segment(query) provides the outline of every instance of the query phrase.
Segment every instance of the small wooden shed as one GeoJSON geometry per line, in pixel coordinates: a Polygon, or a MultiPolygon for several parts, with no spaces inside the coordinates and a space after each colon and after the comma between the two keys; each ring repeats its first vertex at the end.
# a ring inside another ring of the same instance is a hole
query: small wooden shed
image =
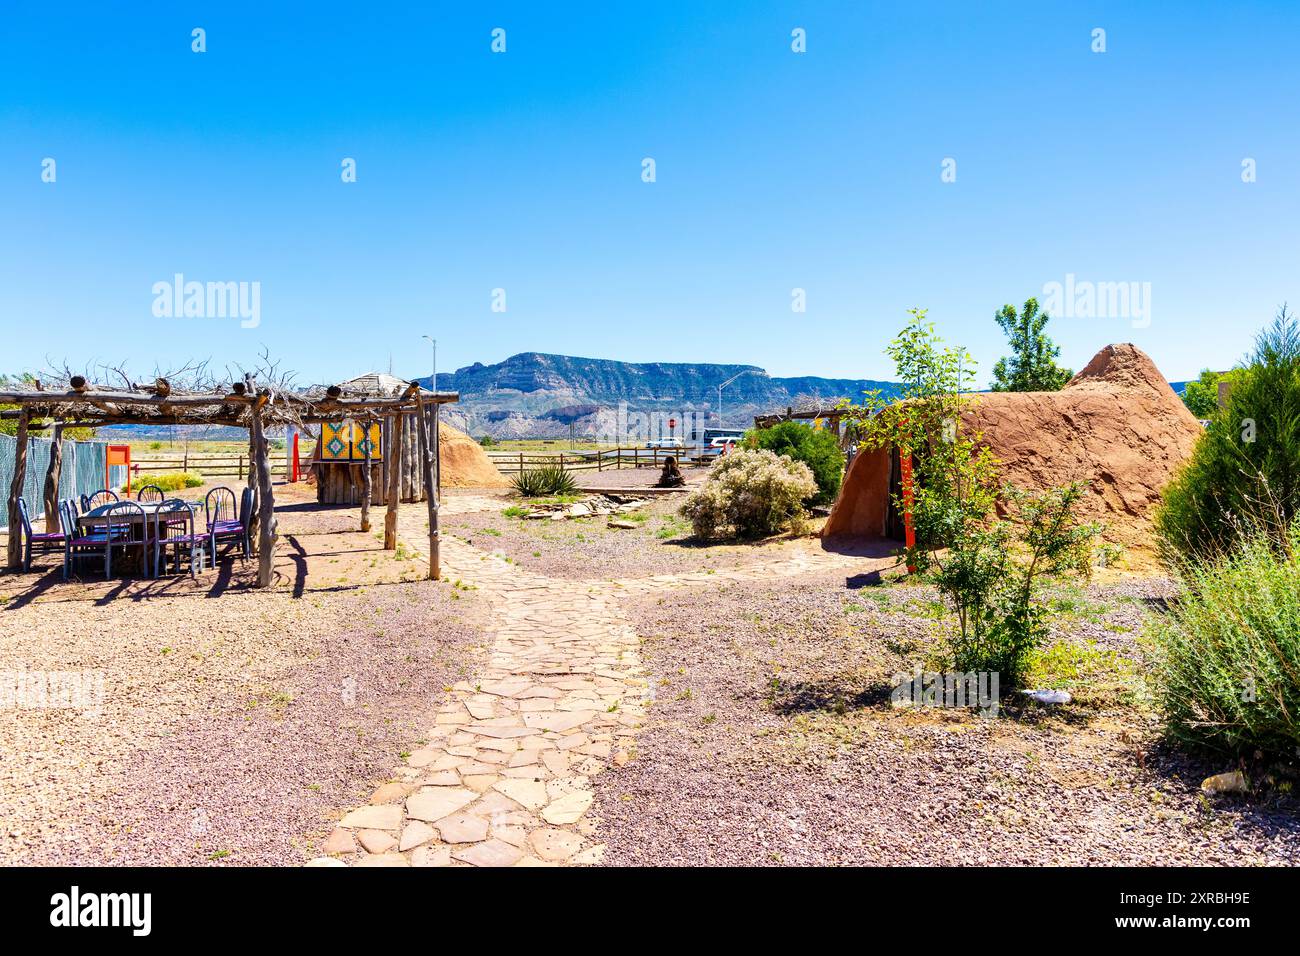
{"type": "MultiPolygon", "coordinates": [[[[321,423],[311,461],[320,504],[361,505],[366,484],[362,469],[370,467],[371,504],[385,501],[395,469],[402,502],[418,502],[426,499],[422,464],[424,460],[424,430],[420,428],[416,412],[412,411],[391,415],[361,414],[342,421],[321,423]],[[395,438],[394,429],[402,431],[395,438]]],[[[398,399],[410,390],[411,383],[384,373],[371,372],[337,385],[342,399],[398,399]]],[[[440,467],[435,467],[435,482],[441,486],[440,467]]],[[[432,398],[433,392],[420,388],[419,395],[432,398]]]]}

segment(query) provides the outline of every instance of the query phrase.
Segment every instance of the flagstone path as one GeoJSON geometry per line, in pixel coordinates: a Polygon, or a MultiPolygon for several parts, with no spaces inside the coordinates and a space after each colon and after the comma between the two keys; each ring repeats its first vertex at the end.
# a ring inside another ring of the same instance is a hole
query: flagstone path
{"type": "MultiPolygon", "coordinates": [[[[447,701],[434,710],[428,732],[368,804],[346,813],[307,866],[477,866],[591,864],[599,862],[604,847],[594,840],[592,778],[612,763],[620,766],[635,756],[634,732],[644,719],[647,690],[636,634],[618,608],[623,597],[706,583],[792,576],[841,567],[864,571],[863,559],[812,550],[777,550],[774,559],[751,567],[610,581],[561,580],[536,574],[449,536],[442,541],[443,577],[481,589],[492,602],[494,643],[481,675],[453,686],[447,701]]],[[[399,537],[415,551],[427,540],[427,522],[408,514],[399,525],[399,537]]],[[[459,512],[500,508],[500,500],[461,495],[448,499],[445,508],[459,512]]]]}

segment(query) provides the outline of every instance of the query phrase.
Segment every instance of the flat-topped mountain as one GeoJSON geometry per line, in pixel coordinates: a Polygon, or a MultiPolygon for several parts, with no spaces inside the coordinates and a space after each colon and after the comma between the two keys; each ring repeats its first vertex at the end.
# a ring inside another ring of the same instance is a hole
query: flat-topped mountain
{"type": "Polygon", "coordinates": [[[738,364],[687,363],[631,363],[612,360],[526,352],[492,365],[478,363],[438,375],[438,389],[459,391],[461,402],[442,409],[448,421],[477,437],[487,433],[498,438],[533,437],[568,437],[572,424],[574,436],[601,435],[619,415],[661,417],[674,414],[680,421],[718,427],[718,385],[738,375],[723,391],[723,410],[727,426],[741,427],[752,424],[753,415],[816,403],[831,404],[841,398],[861,399],[864,392],[878,388],[891,393],[897,386],[883,381],[808,377],[774,378],[757,366],[738,364]]]}

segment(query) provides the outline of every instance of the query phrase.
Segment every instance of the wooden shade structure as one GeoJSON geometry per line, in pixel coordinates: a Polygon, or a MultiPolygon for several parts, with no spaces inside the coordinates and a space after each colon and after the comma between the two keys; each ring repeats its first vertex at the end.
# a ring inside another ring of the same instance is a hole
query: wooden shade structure
{"type": "MultiPolygon", "coordinates": [[[[276,531],[267,434],[268,428],[348,421],[390,421],[409,416],[423,433],[421,473],[437,475],[437,422],[440,405],[458,401],[458,393],[430,393],[411,381],[389,394],[355,395],[337,385],[298,392],[280,382],[259,386],[253,373],[240,380],[204,388],[180,389],[163,377],[147,385],[125,384],[120,388],[95,385],[79,374],[52,388],[41,382],[16,390],[0,390],[0,404],[18,406],[0,412],[0,417],[17,419],[15,471],[7,502],[9,523],[7,568],[21,567],[21,538],[17,504],[25,475],[29,432],[51,426],[57,435],[64,427],[98,427],[116,425],[224,425],[248,428],[252,466],[248,482],[257,494],[258,587],[271,584],[276,531]]],[[[427,497],[430,528],[430,577],[439,577],[438,500],[435,480],[427,497]]],[[[384,548],[395,550],[400,490],[394,480],[389,486],[384,548]]],[[[57,514],[57,502],[49,499],[58,492],[60,456],[52,454],[45,484],[45,514],[57,514]]],[[[370,496],[368,487],[361,522],[368,530],[370,496]]],[[[371,473],[367,468],[363,482],[368,485],[371,473]]]]}

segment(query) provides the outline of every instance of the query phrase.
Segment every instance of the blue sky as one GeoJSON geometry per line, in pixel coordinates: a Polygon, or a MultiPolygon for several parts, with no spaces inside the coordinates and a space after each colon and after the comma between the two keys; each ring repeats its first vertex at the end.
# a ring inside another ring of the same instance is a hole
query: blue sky
{"type": "Polygon", "coordinates": [[[1108,341],[1135,341],[1174,379],[1235,362],[1281,301],[1300,303],[1299,3],[675,3],[470,4],[8,3],[0,26],[0,371],[124,359],[143,374],[196,357],[247,363],[264,347],[311,383],[393,365],[401,376],[428,372],[427,333],[438,336],[441,370],[532,350],[628,360],[750,362],[779,375],[890,377],[882,348],[913,306],[927,307],[947,339],[967,345],[986,374],[1004,347],[992,313],[1062,281],[1151,283],[1149,325],[1122,317],[1057,316],[1050,329],[1075,369],[1108,341]],[[189,280],[260,282],[260,324],[246,329],[234,318],[155,318],[153,285],[179,272],[189,280]],[[192,28],[206,29],[207,53],[192,53],[192,28]],[[343,158],[357,160],[357,182],[340,181],[343,158]],[[791,52],[793,28],[806,29],[807,53],[791,52]],[[793,288],[806,289],[807,312],[791,312],[793,288]],[[495,27],[506,29],[506,53],[489,49],[495,27]],[[657,181],[642,182],[642,158],[655,159],[657,181]],[[56,159],[56,182],[41,181],[44,158],[56,159]],[[1242,182],[1244,158],[1256,160],[1257,182],[1242,182]],[[493,289],[505,289],[507,312],[492,312],[493,289]],[[1106,30],[1106,53],[1092,52],[1094,28],[1106,30]],[[956,181],[940,181],[945,158],[956,160],[956,181]]]}

